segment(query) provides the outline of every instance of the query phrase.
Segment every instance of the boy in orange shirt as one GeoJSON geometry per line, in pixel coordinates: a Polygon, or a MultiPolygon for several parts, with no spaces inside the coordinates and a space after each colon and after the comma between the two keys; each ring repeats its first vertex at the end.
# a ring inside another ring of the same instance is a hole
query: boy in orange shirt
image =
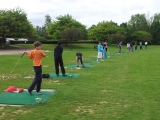
{"type": "Polygon", "coordinates": [[[32,94],[32,92],[36,85],[36,92],[37,94],[41,94],[43,93],[39,90],[41,90],[42,74],[42,65],[41,67],[42,63],[42,58],[45,57],[46,57],[46,55],[41,49],[41,42],[37,41],[33,43],[35,44],[34,45],[35,49],[33,50],[31,50],[31,52],[26,51],[25,53],[29,58],[33,60],[33,67],[35,72],[35,76],[33,81],[29,88],[28,87],[28,92],[31,96],[32,94]]]}

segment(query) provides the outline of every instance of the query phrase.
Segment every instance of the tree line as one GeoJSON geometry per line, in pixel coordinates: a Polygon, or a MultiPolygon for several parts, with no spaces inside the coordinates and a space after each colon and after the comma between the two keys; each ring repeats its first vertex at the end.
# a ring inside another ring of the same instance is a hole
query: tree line
{"type": "Polygon", "coordinates": [[[160,13],[153,14],[155,15],[151,17],[150,16],[146,14],[138,14],[132,15],[130,20],[127,22],[122,23],[119,25],[116,23],[112,21],[104,21],[100,22],[96,25],[92,25],[90,28],[86,28],[86,26],[74,19],[71,15],[67,14],[62,16],[62,15],[58,16],[55,20],[52,19],[48,13],[45,17],[45,21],[44,25],[34,27],[34,25],[27,19],[27,15],[23,10],[18,7],[13,9],[7,10],[0,10],[0,41],[1,45],[5,45],[5,38],[9,37],[16,38],[24,37],[29,39],[36,40],[59,40],[63,41],[67,44],[68,42],[72,43],[74,41],[86,40],[103,41],[108,41],[108,43],[111,43],[116,44],[121,41],[125,43],[130,42],[136,42],[138,43],[142,41],[143,42],[147,41],[150,44],[160,44],[160,13]]]}

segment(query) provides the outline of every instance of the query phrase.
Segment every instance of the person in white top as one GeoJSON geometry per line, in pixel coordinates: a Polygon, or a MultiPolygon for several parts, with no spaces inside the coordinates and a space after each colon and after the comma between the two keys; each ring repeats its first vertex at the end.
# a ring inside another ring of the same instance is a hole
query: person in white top
{"type": "Polygon", "coordinates": [[[127,49],[129,53],[130,51],[130,43],[127,43],[127,49]]]}
{"type": "Polygon", "coordinates": [[[148,42],[145,42],[145,49],[147,49],[148,42]]]}

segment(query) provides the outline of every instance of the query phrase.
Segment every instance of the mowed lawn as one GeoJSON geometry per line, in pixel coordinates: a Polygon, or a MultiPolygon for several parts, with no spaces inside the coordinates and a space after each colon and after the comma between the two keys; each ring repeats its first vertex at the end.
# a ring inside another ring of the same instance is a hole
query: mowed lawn
{"type": "MultiPolygon", "coordinates": [[[[108,54],[109,58],[100,63],[92,62],[84,64],[94,65],[94,68],[76,69],[72,69],[66,68],[66,73],[78,73],[81,75],[77,78],[73,79],[43,79],[42,86],[43,89],[55,89],[59,91],[53,96],[45,103],[34,106],[24,105],[26,106],[0,106],[0,119],[5,120],[77,120],[160,120],[160,46],[150,46],[146,49],[140,50],[132,52],[127,52],[126,45],[122,45],[122,54],[118,54],[116,53],[118,50],[116,45],[108,45],[108,54]]],[[[34,73],[32,65],[32,61],[26,56],[21,59],[14,70],[9,79],[7,77],[10,73],[17,62],[21,55],[21,54],[15,55],[0,55],[0,93],[2,93],[7,87],[12,85],[18,87],[28,88],[33,80],[32,78],[24,78],[27,77],[33,77],[34,73]]],[[[96,60],[97,52],[94,48],[93,50],[95,44],[73,44],[73,48],[74,49],[70,50],[70,46],[64,46],[63,58],[65,66],[75,64],[76,52],[83,52],[83,60],[96,60]]],[[[43,73],[50,73],[55,72],[54,67],[53,50],[55,45],[47,45],[45,44],[41,46],[46,51],[47,57],[43,59],[43,73]]],[[[32,45],[25,45],[27,46],[32,48],[32,45]]]]}

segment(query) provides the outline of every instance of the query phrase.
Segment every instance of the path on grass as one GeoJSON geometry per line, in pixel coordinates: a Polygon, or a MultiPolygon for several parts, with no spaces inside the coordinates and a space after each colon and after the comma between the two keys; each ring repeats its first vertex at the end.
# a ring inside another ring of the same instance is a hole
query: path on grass
{"type": "Polygon", "coordinates": [[[6,49],[0,49],[0,55],[11,54],[19,54],[24,52],[25,51],[30,51],[32,49],[18,46],[13,46],[18,48],[16,49],[8,49],[10,50],[6,49]]]}

